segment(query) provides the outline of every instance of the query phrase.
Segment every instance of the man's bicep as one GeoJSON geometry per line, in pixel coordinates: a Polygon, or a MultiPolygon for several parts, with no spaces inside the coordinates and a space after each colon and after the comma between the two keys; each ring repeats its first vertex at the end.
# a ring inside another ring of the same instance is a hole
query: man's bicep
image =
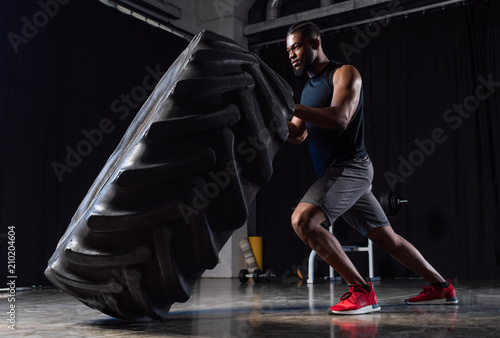
{"type": "Polygon", "coordinates": [[[349,122],[357,107],[359,102],[362,81],[359,72],[353,66],[345,65],[334,73],[333,79],[334,89],[331,106],[338,108],[338,113],[343,114],[347,120],[349,122]]]}

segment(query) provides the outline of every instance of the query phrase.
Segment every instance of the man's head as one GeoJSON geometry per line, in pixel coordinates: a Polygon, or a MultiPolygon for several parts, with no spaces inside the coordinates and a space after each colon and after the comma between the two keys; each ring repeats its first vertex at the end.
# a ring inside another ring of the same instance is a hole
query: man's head
{"type": "Polygon", "coordinates": [[[318,53],[321,49],[321,40],[319,27],[310,21],[302,21],[291,26],[288,31],[286,41],[287,47],[287,51],[296,75],[300,76],[306,73],[312,65],[317,57],[318,53]]]}

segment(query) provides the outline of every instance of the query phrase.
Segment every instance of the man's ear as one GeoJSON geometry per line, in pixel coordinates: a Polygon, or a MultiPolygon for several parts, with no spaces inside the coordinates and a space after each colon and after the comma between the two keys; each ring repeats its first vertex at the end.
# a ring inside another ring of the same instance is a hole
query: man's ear
{"type": "Polygon", "coordinates": [[[311,45],[314,50],[320,49],[319,48],[321,44],[320,40],[317,38],[311,40],[311,45]]]}

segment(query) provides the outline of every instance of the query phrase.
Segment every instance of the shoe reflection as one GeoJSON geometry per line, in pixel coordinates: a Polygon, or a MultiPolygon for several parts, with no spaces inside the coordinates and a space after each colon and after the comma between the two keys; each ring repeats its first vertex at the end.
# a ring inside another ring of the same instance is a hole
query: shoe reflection
{"type": "Polygon", "coordinates": [[[353,315],[342,315],[334,316],[331,321],[331,336],[350,337],[376,337],[378,330],[379,322],[381,318],[381,313],[371,313],[373,314],[353,315]]]}

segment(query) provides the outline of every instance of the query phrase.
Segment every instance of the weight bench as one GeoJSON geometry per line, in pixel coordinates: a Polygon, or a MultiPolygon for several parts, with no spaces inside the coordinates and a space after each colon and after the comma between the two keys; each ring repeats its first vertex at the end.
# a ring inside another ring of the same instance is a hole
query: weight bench
{"type": "MultiPolygon", "coordinates": [[[[367,238],[368,243],[367,246],[342,246],[343,250],[347,252],[367,252],[368,256],[368,269],[369,271],[368,276],[371,281],[375,279],[373,271],[373,244],[371,240],[367,238]]],[[[310,284],[314,283],[314,262],[316,254],[315,250],[311,250],[309,257],[308,264],[308,276],[307,283],[310,284]]],[[[334,281],[334,270],[330,265],[329,270],[329,279],[334,281]]],[[[331,232],[333,235],[333,224],[329,227],[331,232]]]]}

